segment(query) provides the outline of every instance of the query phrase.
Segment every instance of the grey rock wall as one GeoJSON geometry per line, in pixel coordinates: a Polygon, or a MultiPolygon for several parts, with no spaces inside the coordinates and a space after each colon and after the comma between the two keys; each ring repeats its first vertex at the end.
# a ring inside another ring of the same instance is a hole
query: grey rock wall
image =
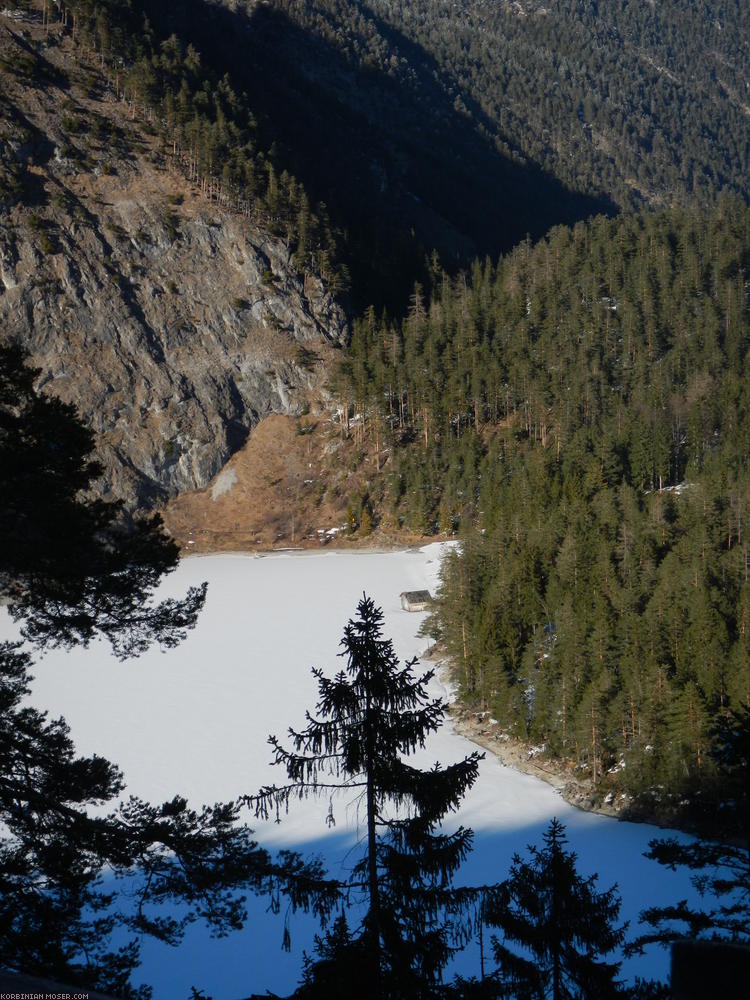
{"type": "Polygon", "coordinates": [[[106,469],[101,492],[124,497],[130,505],[144,505],[208,483],[247,436],[254,424],[269,413],[295,413],[326,398],[324,382],[333,349],[347,339],[346,318],[317,278],[299,276],[282,241],[266,235],[243,218],[225,211],[162,170],[141,162],[113,176],[70,170],[53,157],[46,166],[45,203],[35,212],[16,206],[0,213],[0,333],[26,345],[42,372],[41,385],[75,405],[100,440],[100,457],[106,469]]]}

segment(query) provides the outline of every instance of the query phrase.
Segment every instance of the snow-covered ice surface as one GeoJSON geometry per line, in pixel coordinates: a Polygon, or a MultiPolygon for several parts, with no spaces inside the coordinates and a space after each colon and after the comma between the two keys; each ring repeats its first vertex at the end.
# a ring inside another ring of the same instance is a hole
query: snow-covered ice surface
{"type": "MultiPolygon", "coordinates": [[[[209,580],[208,600],[197,627],[182,647],[164,654],[154,651],[124,664],[109,656],[104,646],[47,655],[34,666],[33,703],[66,718],[81,753],[97,753],[119,764],[125,775],[129,792],[156,803],[183,794],[195,805],[233,799],[285,776],[270,764],[267,734],[283,736],[289,726],[303,726],[305,709],[314,707],[317,689],[310,669],[317,665],[332,674],[344,665],[337,655],[344,626],[353,615],[364,590],[385,612],[385,630],[402,660],[424,651],[428,640],[416,636],[424,615],[401,610],[400,592],[436,587],[441,545],[400,552],[339,552],[198,556],[184,560],[163,589],[177,596],[189,585],[209,580]]],[[[514,851],[524,854],[527,844],[538,843],[553,815],[563,821],[583,875],[599,873],[599,889],[618,883],[623,902],[621,917],[635,929],[641,908],[695,897],[685,873],[673,873],[643,858],[649,839],[664,833],[651,826],[623,823],[574,809],[544,782],[509,769],[488,755],[457,819],[475,830],[475,849],[461,872],[460,882],[484,884],[505,878],[514,851]]],[[[179,950],[144,941],[142,967],[138,978],[153,985],[156,1000],[184,1000],[194,984],[218,1000],[236,1000],[253,992],[289,993],[298,981],[303,948],[310,949],[315,924],[299,913],[291,917],[292,951],[281,951],[284,915],[271,915],[267,899],[249,899],[250,921],[245,930],[217,941],[200,925],[192,926],[179,950]]],[[[284,846],[322,855],[330,865],[350,865],[357,838],[357,803],[334,802],[337,825],[330,831],[325,823],[328,801],[296,803],[280,824],[254,823],[258,841],[269,848],[284,846]]],[[[446,725],[431,741],[423,762],[449,764],[474,749],[446,725]]],[[[656,949],[623,965],[623,975],[667,978],[667,953],[656,949]]],[[[463,960],[463,974],[477,974],[476,956],[463,960]]],[[[0,636],[12,630],[3,614],[0,636]]],[[[435,678],[434,694],[446,693],[435,678]]]]}

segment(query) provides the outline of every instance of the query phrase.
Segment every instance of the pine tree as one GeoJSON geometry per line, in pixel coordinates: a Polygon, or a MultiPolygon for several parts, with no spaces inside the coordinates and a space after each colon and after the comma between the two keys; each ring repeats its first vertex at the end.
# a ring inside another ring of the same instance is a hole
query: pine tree
{"type": "Polygon", "coordinates": [[[239,890],[287,895],[293,906],[312,907],[321,917],[328,913],[338,894],[336,885],[326,885],[320,867],[288,852],[275,861],[252,838],[252,831],[238,822],[240,807],[230,803],[194,810],[180,797],[156,806],[132,798],[108,814],[89,815],[91,807],[114,802],[124,788],[119,769],[99,756],[78,757],[65,720],[48,720],[45,714],[23,703],[29,694],[29,655],[4,642],[0,646],[0,865],[0,969],[42,976],[87,988],[96,987],[124,999],[151,996],[148,987],[132,988],[129,978],[139,962],[140,944],[144,933],[170,944],[178,944],[187,925],[199,918],[219,936],[241,927],[245,918],[245,898],[239,890]],[[105,878],[128,876],[127,900],[106,887],[105,878]],[[164,903],[171,904],[166,915],[160,908],[164,903]],[[111,945],[116,929],[119,946],[111,945]]]}
{"type": "Polygon", "coordinates": [[[363,537],[369,536],[372,532],[372,516],[368,506],[363,506],[360,522],[360,532],[363,537]]]}
{"type": "Polygon", "coordinates": [[[529,847],[531,861],[522,861],[518,854],[514,858],[509,878],[489,894],[484,906],[484,919],[487,924],[502,930],[502,938],[493,937],[493,952],[499,967],[494,976],[502,995],[539,1000],[567,1000],[595,997],[603,999],[618,995],[619,987],[616,978],[620,963],[607,962],[602,958],[622,943],[625,929],[614,926],[621,906],[615,887],[601,893],[595,890],[596,875],[584,880],[576,870],[576,855],[567,850],[563,824],[554,818],[544,836],[544,848],[529,847]]]}
{"type": "Polygon", "coordinates": [[[185,927],[198,916],[220,934],[241,925],[244,912],[243,898],[232,887],[243,886],[259,890],[274,879],[274,868],[267,853],[254,843],[247,828],[237,824],[239,810],[231,804],[193,811],[179,798],[156,808],[134,799],[108,815],[89,816],[90,807],[115,800],[124,788],[119,769],[100,757],[78,757],[64,719],[48,720],[45,714],[23,703],[29,692],[29,656],[8,643],[0,643],[0,820],[4,829],[0,841],[0,968],[48,977],[84,987],[98,987],[123,998],[151,995],[147,988],[133,989],[128,979],[139,961],[140,939],[144,932],[177,944],[185,927]],[[113,905],[117,894],[105,888],[102,875],[137,875],[130,883],[135,897],[127,913],[113,905]],[[158,902],[187,901],[179,917],[160,915],[158,902]],[[120,947],[112,947],[111,936],[119,926],[120,947]]]}
{"type": "MultiPolygon", "coordinates": [[[[449,834],[437,831],[445,815],[456,808],[476,778],[481,754],[474,753],[454,765],[422,771],[403,760],[425,745],[426,737],[440,726],[445,709],[441,699],[429,699],[426,688],[434,672],[414,675],[415,659],[400,666],[390,641],[382,637],[382,611],[363,595],[355,619],[348,622],[341,644],[347,667],[331,679],[314,669],[319,695],[315,716],[308,713],[306,727],[300,731],[290,730],[292,749],[285,749],[276,737],[270,737],[276,762],[285,768],[289,781],[286,785],[264,787],[253,800],[257,815],[266,818],[287,808],[291,799],[308,795],[331,797],[331,822],[334,797],[349,791],[361,793],[366,807],[365,854],[354,868],[345,890],[364,895],[366,911],[357,935],[342,943],[361,955],[361,979],[356,992],[375,999],[428,997],[436,990],[457,933],[464,932],[453,919],[464,912],[470,901],[451,887],[452,876],[471,847],[472,832],[462,827],[449,834]]],[[[334,942],[328,941],[321,955],[325,961],[334,942]]],[[[315,976],[308,970],[307,990],[315,976]]]]}
{"type": "Polygon", "coordinates": [[[294,995],[297,1000],[323,998],[327,1000],[351,1000],[353,989],[353,983],[357,983],[367,962],[366,943],[363,938],[356,939],[350,931],[344,911],[336,917],[330,930],[315,936],[315,959],[305,954],[302,982],[294,995]]]}
{"type": "Polygon", "coordinates": [[[0,468],[3,477],[0,504],[0,596],[8,602],[11,615],[23,623],[23,635],[37,646],[88,644],[96,635],[107,639],[118,656],[136,655],[155,642],[167,647],[177,645],[195,623],[205,600],[205,587],[191,588],[182,600],[152,601],[159,580],[177,566],[179,552],[173,541],[164,533],[159,516],[133,520],[119,503],[92,498],[88,492],[103,468],[91,458],[94,442],[92,433],[82,425],[74,408],[34,389],[40,372],[29,366],[19,347],[0,344],[0,468]]]}
{"type": "Polygon", "coordinates": [[[250,829],[238,823],[239,807],[231,803],[193,810],[179,797],[156,807],[132,798],[105,816],[100,806],[114,803],[124,788],[118,768],[99,756],[79,757],[64,719],[52,720],[28,705],[32,646],[85,644],[95,637],[107,638],[117,656],[134,655],[155,642],[173,646],[195,622],[206,588],[191,590],[184,599],[155,603],[151,598],[162,576],[177,564],[177,550],[155,519],[132,525],[120,505],[92,499],[86,492],[100,468],[89,456],[93,440],[71,407],[35,391],[35,374],[18,348],[0,345],[0,530],[5,541],[0,551],[0,593],[19,622],[27,645],[0,642],[0,969],[47,977],[84,988],[95,987],[126,999],[150,994],[148,988],[133,989],[128,979],[139,960],[139,943],[144,932],[175,944],[188,922],[202,918],[219,935],[243,925],[244,901],[238,890],[286,892],[293,905],[311,905],[323,916],[337,897],[337,887],[325,885],[320,868],[288,853],[275,863],[253,842],[250,829]],[[103,875],[130,877],[132,907],[103,887],[103,875]],[[183,903],[180,916],[161,914],[159,903],[183,903]],[[117,927],[121,944],[113,948],[110,939],[117,927]]]}

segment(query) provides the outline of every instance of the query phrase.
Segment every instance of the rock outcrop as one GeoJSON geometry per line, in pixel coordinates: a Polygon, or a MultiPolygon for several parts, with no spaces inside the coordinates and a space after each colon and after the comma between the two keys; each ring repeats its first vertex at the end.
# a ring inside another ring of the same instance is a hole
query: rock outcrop
{"type": "Polygon", "coordinates": [[[271,413],[300,413],[326,398],[325,379],[334,351],[347,338],[346,317],[317,277],[299,274],[283,241],[212,201],[169,168],[157,142],[126,109],[73,64],[63,44],[41,50],[22,36],[22,25],[0,18],[0,335],[26,346],[46,388],[73,404],[98,435],[103,495],[123,497],[130,506],[145,506],[208,483],[243,442],[258,420],[271,413]]]}

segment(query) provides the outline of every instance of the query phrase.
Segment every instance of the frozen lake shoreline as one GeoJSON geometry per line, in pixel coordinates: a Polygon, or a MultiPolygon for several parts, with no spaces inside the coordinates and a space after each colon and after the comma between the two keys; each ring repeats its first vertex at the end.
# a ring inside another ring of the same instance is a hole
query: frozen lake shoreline
{"type": "MultiPolygon", "coordinates": [[[[108,656],[104,647],[48,655],[34,665],[33,703],[67,719],[81,753],[98,753],[120,764],[130,793],[157,802],[183,794],[194,805],[232,799],[282,777],[269,763],[268,733],[284,734],[290,725],[299,725],[317,698],[312,666],[331,674],[340,669],[338,642],[363,590],[384,609],[386,631],[402,661],[424,651],[428,641],[416,635],[425,615],[401,611],[400,591],[436,588],[441,545],[416,550],[383,552],[335,550],[189,557],[163,588],[172,595],[208,578],[209,596],[197,628],[180,648],[165,654],[154,652],[124,664],[108,656]]],[[[687,879],[642,858],[649,839],[663,833],[654,827],[619,822],[573,808],[549,784],[504,766],[488,753],[477,783],[452,823],[462,822],[475,830],[475,848],[459,877],[466,884],[499,881],[506,876],[512,855],[539,841],[553,815],[566,824],[571,847],[578,853],[581,874],[598,873],[602,890],[618,881],[623,899],[622,920],[630,920],[633,931],[640,909],[694,895],[687,879]]],[[[156,1000],[188,997],[191,986],[202,987],[217,1000],[233,1000],[254,991],[290,992],[298,980],[303,947],[309,948],[314,927],[305,917],[292,917],[292,954],[280,951],[284,914],[272,918],[265,899],[251,900],[250,927],[221,941],[211,940],[203,927],[192,926],[183,946],[176,951],[145,941],[142,980],[154,984],[156,1000]]],[[[322,853],[329,864],[351,864],[350,854],[357,840],[356,804],[335,804],[337,827],[326,829],[327,800],[298,803],[280,825],[254,823],[258,841],[266,847],[288,846],[322,853]]],[[[449,764],[475,748],[446,723],[418,762],[449,764]]],[[[667,954],[658,950],[629,961],[622,974],[665,977],[667,954]]],[[[478,973],[472,957],[460,969],[465,974],[478,973]]],[[[433,694],[447,694],[437,677],[433,680],[433,694]]]]}

